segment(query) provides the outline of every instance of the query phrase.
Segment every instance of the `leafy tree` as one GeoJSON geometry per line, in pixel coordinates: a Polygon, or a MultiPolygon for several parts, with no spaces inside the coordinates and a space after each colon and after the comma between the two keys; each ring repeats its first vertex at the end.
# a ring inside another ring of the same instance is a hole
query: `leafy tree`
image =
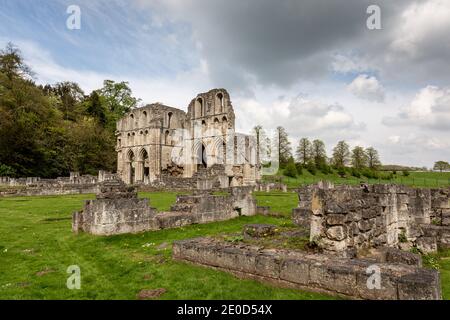
{"type": "Polygon", "coordinates": [[[130,111],[137,106],[140,100],[132,96],[132,92],[129,86],[129,82],[121,82],[117,83],[111,80],[105,80],[102,89],[100,89],[100,93],[105,99],[105,104],[109,111],[113,113],[118,115],[122,115],[130,111]]]}
{"type": "Polygon", "coordinates": [[[327,165],[327,156],[324,142],[318,139],[317,139],[312,142],[312,156],[314,163],[316,167],[322,169],[320,170],[324,170],[327,165]]]}
{"type": "Polygon", "coordinates": [[[291,144],[289,140],[288,135],[286,131],[283,127],[279,126],[278,128],[277,126],[277,146],[280,164],[283,167],[287,164],[289,160],[292,156],[292,151],[291,144]]]}
{"type": "Polygon", "coordinates": [[[299,142],[298,146],[296,150],[297,161],[300,162],[304,167],[312,158],[312,145],[309,139],[307,138],[301,138],[299,142]]]}
{"type": "Polygon", "coordinates": [[[450,170],[450,164],[448,162],[442,161],[438,161],[436,162],[435,163],[433,169],[441,172],[443,171],[450,170]]]}
{"type": "Polygon", "coordinates": [[[88,115],[93,117],[98,120],[100,124],[105,125],[106,125],[107,121],[107,117],[103,99],[102,98],[98,93],[97,91],[93,91],[89,97],[85,102],[86,108],[86,112],[88,115]]]}
{"type": "Polygon", "coordinates": [[[21,79],[33,77],[34,74],[29,66],[25,64],[22,56],[20,50],[11,43],[8,43],[5,49],[0,51],[0,73],[4,74],[10,81],[16,78],[21,78],[21,79]]]}
{"type": "Polygon", "coordinates": [[[338,168],[344,168],[350,161],[350,152],[349,145],[344,141],[339,141],[337,145],[334,147],[333,152],[332,162],[335,167],[338,168]]]}
{"type": "Polygon", "coordinates": [[[380,159],[379,156],[378,151],[372,147],[370,147],[366,149],[366,151],[368,166],[370,169],[377,170],[381,165],[380,159]]]}
{"type": "Polygon", "coordinates": [[[115,170],[117,157],[115,151],[115,120],[136,103],[125,83],[116,84],[108,81],[102,90],[95,91],[86,98],[77,83],[63,82],[55,85],[37,86],[32,79],[33,73],[24,62],[19,50],[10,44],[0,53],[0,175],[22,176],[39,176],[45,178],[51,178],[68,175],[69,171],[78,170],[83,173],[95,173],[99,170],[115,170]]]}
{"type": "Polygon", "coordinates": [[[58,100],[58,107],[63,113],[65,120],[75,121],[77,117],[76,108],[84,99],[85,95],[83,91],[77,83],[71,82],[60,82],[53,86],[47,85],[43,87],[43,91],[49,96],[54,95],[58,100]]]}
{"type": "Polygon", "coordinates": [[[8,176],[10,177],[14,177],[16,174],[15,170],[11,167],[4,164],[0,164],[0,177],[8,176]]]}
{"type": "Polygon", "coordinates": [[[360,170],[366,167],[367,167],[368,159],[366,152],[365,152],[364,148],[360,147],[361,146],[356,146],[352,151],[351,160],[353,168],[357,170],[360,170]]]}

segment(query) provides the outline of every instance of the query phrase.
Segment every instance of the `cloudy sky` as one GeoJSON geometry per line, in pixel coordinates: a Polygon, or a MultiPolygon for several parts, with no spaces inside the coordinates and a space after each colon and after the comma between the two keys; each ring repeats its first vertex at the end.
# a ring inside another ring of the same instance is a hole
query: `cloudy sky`
{"type": "Polygon", "coordinates": [[[136,96],[147,103],[159,101],[183,109],[196,94],[217,87],[227,88],[232,96],[239,130],[247,132],[257,123],[269,130],[281,125],[287,129],[294,145],[299,137],[321,138],[326,142],[329,152],[338,140],[346,139],[351,145],[373,146],[379,150],[384,163],[431,167],[435,160],[450,160],[450,0],[129,0],[0,0],[0,47],[11,41],[19,47],[36,74],[38,83],[54,83],[65,80],[78,82],[86,92],[101,87],[104,78],[129,82],[136,96]],[[66,27],[67,7],[77,4],[81,10],[81,30],[70,30],[66,27]],[[368,6],[373,4],[381,8],[381,30],[368,30],[366,23],[368,6]]]}

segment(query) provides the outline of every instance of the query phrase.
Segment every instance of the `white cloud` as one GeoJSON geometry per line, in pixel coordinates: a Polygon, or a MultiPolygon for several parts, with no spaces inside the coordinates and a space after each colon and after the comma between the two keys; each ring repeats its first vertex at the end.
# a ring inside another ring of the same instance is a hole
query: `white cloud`
{"type": "MultiPolygon", "coordinates": [[[[388,117],[384,118],[383,122],[388,125],[403,125],[416,126],[430,129],[441,130],[450,130],[450,88],[441,88],[434,86],[427,86],[419,91],[408,106],[404,107],[395,117],[388,117]]],[[[450,140],[450,139],[447,135],[446,139],[450,140]]]]}
{"type": "MultiPolygon", "coordinates": [[[[64,67],[55,62],[50,52],[31,41],[21,40],[16,39],[14,42],[21,50],[27,64],[31,66],[37,77],[36,82],[40,84],[53,84],[64,81],[70,81],[78,83],[83,90],[87,93],[102,87],[104,80],[108,79],[116,81],[128,81],[132,89],[135,96],[142,99],[144,103],[161,102],[182,109],[186,109],[191,99],[195,97],[196,93],[207,91],[212,87],[209,81],[207,66],[203,63],[196,69],[185,72],[181,72],[171,77],[151,77],[149,78],[144,75],[139,78],[122,74],[102,73],[86,70],[80,70],[64,67]]],[[[0,47],[4,47],[8,41],[0,38],[0,47]]]]}
{"type": "Polygon", "coordinates": [[[373,76],[371,77],[365,74],[361,74],[353,80],[353,82],[348,86],[348,90],[352,93],[357,97],[366,100],[380,102],[384,102],[385,98],[385,91],[383,87],[379,82],[376,77],[373,76]]]}

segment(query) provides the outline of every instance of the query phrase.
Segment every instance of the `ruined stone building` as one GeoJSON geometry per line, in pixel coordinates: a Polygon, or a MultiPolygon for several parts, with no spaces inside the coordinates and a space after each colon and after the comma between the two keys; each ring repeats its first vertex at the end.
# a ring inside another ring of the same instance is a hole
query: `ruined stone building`
{"type": "Polygon", "coordinates": [[[143,184],[169,186],[174,182],[192,187],[202,179],[214,178],[213,185],[223,188],[233,186],[254,185],[259,178],[259,164],[255,139],[248,135],[239,134],[235,132],[235,115],[230,97],[226,89],[215,89],[205,93],[198,94],[196,98],[192,100],[188,107],[187,112],[158,103],[148,105],[134,110],[118,121],[117,131],[118,174],[126,184],[143,184]]]}

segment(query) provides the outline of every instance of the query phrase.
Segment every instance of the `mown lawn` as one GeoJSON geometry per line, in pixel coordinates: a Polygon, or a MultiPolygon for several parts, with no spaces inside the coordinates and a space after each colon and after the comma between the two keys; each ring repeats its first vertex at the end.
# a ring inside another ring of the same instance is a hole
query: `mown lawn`
{"type": "MultiPolygon", "coordinates": [[[[298,188],[299,186],[317,183],[322,180],[330,181],[336,184],[343,184],[352,185],[359,184],[362,182],[366,182],[371,184],[388,183],[402,184],[417,187],[446,187],[450,186],[450,172],[410,172],[409,176],[404,176],[401,171],[397,173],[392,180],[376,179],[368,179],[365,177],[357,178],[352,176],[348,176],[344,178],[340,177],[337,173],[329,174],[324,174],[318,171],[314,176],[306,170],[303,170],[302,174],[295,178],[284,176],[281,177],[281,182],[287,184],[289,188],[298,188]]],[[[272,181],[274,177],[267,176],[263,178],[267,181],[272,181]]]]}
{"type": "Polygon", "coordinates": [[[268,193],[264,192],[256,192],[255,194],[257,201],[257,206],[270,206],[273,213],[280,213],[288,217],[289,217],[292,212],[292,209],[298,206],[298,197],[297,193],[291,192],[285,192],[287,193],[279,192],[272,192],[268,193]]]}
{"type": "MultiPolygon", "coordinates": [[[[73,196],[13,198],[0,198],[0,299],[135,299],[140,290],[164,288],[167,292],[160,299],[330,299],[328,296],[275,287],[250,280],[240,280],[229,274],[201,267],[173,261],[171,257],[171,243],[175,240],[234,232],[239,232],[246,223],[269,223],[279,225],[289,224],[291,219],[259,216],[251,217],[243,217],[225,222],[191,226],[184,228],[139,234],[108,237],[97,237],[84,234],[74,235],[71,231],[71,213],[82,208],[84,200],[93,196],[75,195],[73,196]],[[67,268],[72,265],[78,265],[81,269],[81,290],[70,290],[66,288],[67,268]]],[[[175,193],[140,194],[140,197],[151,197],[151,205],[162,211],[166,211],[175,200],[175,193]]],[[[263,203],[287,211],[292,202],[282,202],[279,197],[259,197],[258,201],[275,200],[263,203]]]]}

